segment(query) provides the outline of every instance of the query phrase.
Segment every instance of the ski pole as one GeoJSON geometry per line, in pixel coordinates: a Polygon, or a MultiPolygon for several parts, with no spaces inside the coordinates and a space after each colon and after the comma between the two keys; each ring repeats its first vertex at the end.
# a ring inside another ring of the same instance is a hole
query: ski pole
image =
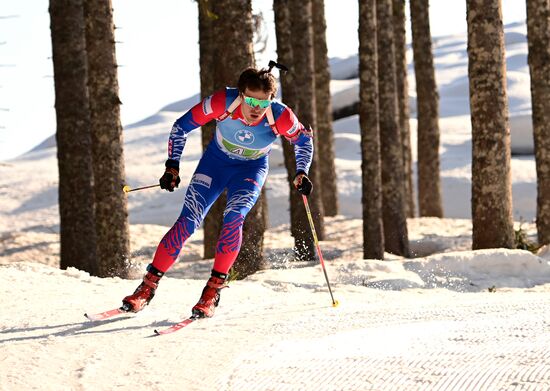
{"type": "Polygon", "coordinates": [[[141,187],[131,189],[130,186],[126,185],[123,187],[123,191],[126,193],[127,193],[140,190],[156,187],[160,186],[160,184],[154,184],[156,185],[152,185],[141,187]]]}
{"type": "Polygon", "coordinates": [[[335,300],[331,289],[323,258],[322,254],[317,237],[315,228],[307,198],[308,196],[302,195],[303,200],[306,211],[311,229],[320,263],[323,270],[326,281],[331,296],[332,302],[333,307],[337,307],[340,303],[336,300],[335,300]]]}

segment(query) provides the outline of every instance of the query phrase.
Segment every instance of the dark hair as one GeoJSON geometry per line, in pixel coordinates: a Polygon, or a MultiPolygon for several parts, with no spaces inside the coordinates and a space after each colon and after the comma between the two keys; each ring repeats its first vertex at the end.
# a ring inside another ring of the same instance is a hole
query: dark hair
{"type": "Polygon", "coordinates": [[[267,93],[270,93],[270,98],[273,99],[278,91],[277,82],[275,78],[268,69],[264,69],[258,70],[254,68],[246,68],[241,74],[238,81],[238,88],[240,93],[244,93],[247,88],[252,91],[256,91],[260,90],[267,93]]]}

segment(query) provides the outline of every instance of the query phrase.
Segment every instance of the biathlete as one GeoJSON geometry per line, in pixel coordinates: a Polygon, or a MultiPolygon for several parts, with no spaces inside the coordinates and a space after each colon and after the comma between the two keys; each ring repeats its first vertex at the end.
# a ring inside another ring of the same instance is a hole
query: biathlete
{"type": "Polygon", "coordinates": [[[296,159],[296,174],[293,184],[300,193],[308,195],[312,192],[312,184],[307,175],[312,161],[313,153],[312,135],[298,120],[290,108],[280,102],[273,100],[277,91],[277,81],[270,71],[275,63],[271,62],[269,69],[258,70],[253,68],[246,69],[240,75],[237,88],[226,88],[204,99],[175,122],[170,133],[168,145],[168,158],[165,163],[165,172],[159,181],[161,188],[171,192],[180,184],[179,163],[189,132],[213,119],[217,121],[215,135],[203,154],[188,187],[180,216],[158,245],[154,258],[140,284],[133,294],[123,299],[123,308],[133,312],[141,311],[153,298],[160,279],[176,261],[184,243],[197,229],[211,206],[223,191],[227,188],[227,203],[223,215],[223,224],[217,244],[214,263],[211,275],[198,302],[192,309],[193,315],[199,317],[212,317],[220,299],[220,290],[226,286],[228,273],[240,250],[242,239],[242,230],[244,219],[259,197],[268,172],[268,156],[273,144],[279,135],[293,143],[296,159]]]}

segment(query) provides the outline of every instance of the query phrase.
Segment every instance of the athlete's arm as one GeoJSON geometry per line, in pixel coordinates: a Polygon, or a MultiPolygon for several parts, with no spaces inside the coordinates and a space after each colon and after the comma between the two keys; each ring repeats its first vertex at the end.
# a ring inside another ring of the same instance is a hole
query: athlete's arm
{"type": "Polygon", "coordinates": [[[299,172],[301,171],[307,174],[312,162],[314,149],[313,144],[312,133],[306,130],[304,126],[300,123],[295,115],[290,108],[286,107],[279,117],[275,121],[278,132],[293,144],[296,160],[296,171],[299,172]]]}
{"type": "Polygon", "coordinates": [[[225,89],[214,93],[214,94],[205,98],[199,103],[193,107],[182,116],[174,123],[170,133],[168,144],[168,159],[178,163],[186,143],[188,133],[200,126],[205,124],[212,120],[217,118],[225,112],[226,104],[226,93],[225,89]]]}

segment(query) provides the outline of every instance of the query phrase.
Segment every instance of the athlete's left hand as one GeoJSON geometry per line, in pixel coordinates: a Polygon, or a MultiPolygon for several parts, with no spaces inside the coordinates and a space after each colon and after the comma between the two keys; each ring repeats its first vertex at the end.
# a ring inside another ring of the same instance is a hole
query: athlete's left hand
{"type": "Polygon", "coordinates": [[[295,176],[293,182],[294,185],[298,191],[300,193],[308,197],[311,193],[313,188],[312,182],[304,171],[298,171],[295,176]]]}

